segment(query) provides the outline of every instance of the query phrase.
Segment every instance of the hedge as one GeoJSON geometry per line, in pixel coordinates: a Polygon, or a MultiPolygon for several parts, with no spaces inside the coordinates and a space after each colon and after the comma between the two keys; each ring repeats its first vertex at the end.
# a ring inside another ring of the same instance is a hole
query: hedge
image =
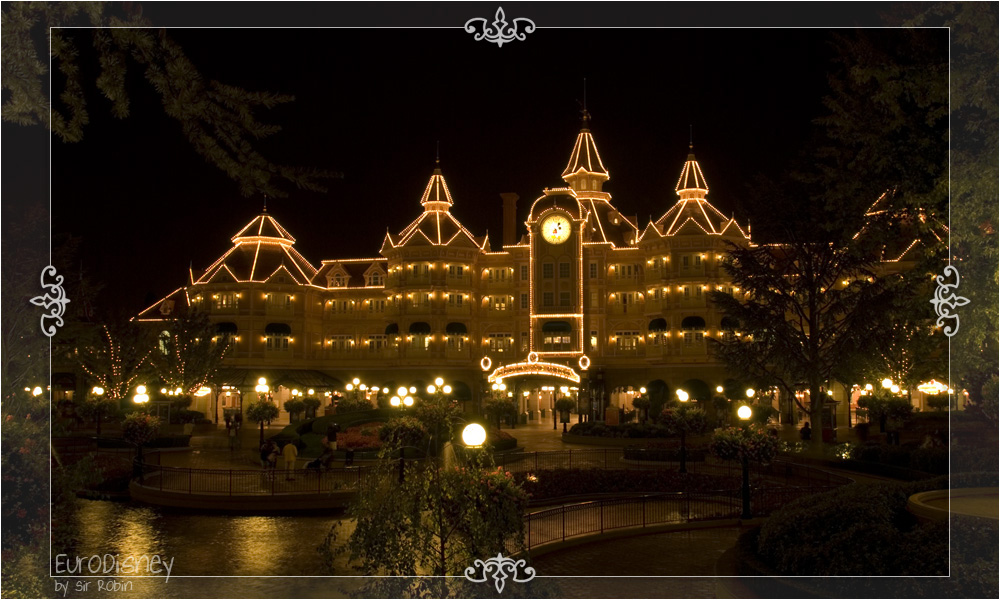
{"type": "MultiPolygon", "coordinates": [[[[916,482],[877,484],[853,484],[814,496],[797,500],[778,510],[761,527],[755,549],[756,557],[782,575],[811,576],[919,576],[948,574],[948,522],[923,523],[916,520],[906,509],[907,498],[916,493],[949,487],[947,476],[916,482]]],[[[992,593],[983,597],[996,597],[996,574],[997,568],[996,521],[953,517],[951,523],[960,525],[964,547],[959,551],[967,554],[968,560],[954,560],[958,544],[953,545],[953,567],[960,563],[972,564],[981,559],[987,568],[992,565],[992,593]]],[[[953,475],[950,481],[954,487],[978,487],[997,484],[996,472],[953,475]]],[[[904,586],[885,588],[903,597],[916,597],[929,594],[936,584],[903,579],[904,586]]],[[[834,595],[856,590],[857,580],[848,581],[846,590],[839,590],[834,579],[819,595],[834,595]]],[[[977,589],[984,584],[977,580],[967,584],[977,589]]]]}

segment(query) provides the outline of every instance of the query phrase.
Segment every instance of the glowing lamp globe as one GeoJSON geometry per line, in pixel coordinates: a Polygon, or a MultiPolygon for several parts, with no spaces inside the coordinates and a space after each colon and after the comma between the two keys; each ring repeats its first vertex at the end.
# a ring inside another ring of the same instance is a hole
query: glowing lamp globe
{"type": "Polygon", "coordinates": [[[722,387],[721,385],[716,387],[716,392],[721,394],[724,390],[723,385],[722,387]]]}
{"type": "Polygon", "coordinates": [[[397,395],[401,396],[405,396],[407,392],[407,388],[403,387],[399,387],[396,392],[397,392],[397,395]]]}
{"type": "Polygon", "coordinates": [[[741,420],[747,420],[751,417],[752,413],[752,409],[747,405],[743,405],[738,408],[737,414],[741,420]]]}
{"type": "Polygon", "coordinates": [[[444,380],[441,378],[439,377],[434,380],[435,385],[439,386],[439,387],[443,385],[444,384],[444,380]]]}
{"type": "Polygon", "coordinates": [[[755,394],[755,391],[752,389],[748,388],[745,392],[745,393],[748,398],[752,398],[755,394]]]}
{"type": "Polygon", "coordinates": [[[474,448],[482,447],[486,439],[486,431],[482,426],[476,423],[471,423],[463,429],[462,436],[462,440],[467,447],[474,448]]]}
{"type": "Polygon", "coordinates": [[[427,393],[432,394],[434,394],[437,390],[436,386],[432,385],[428,385],[427,389],[427,393]]]}
{"type": "Polygon", "coordinates": [[[352,381],[352,382],[354,385],[358,385],[360,382],[361,381],[357,378],[354,378],[352,381]]]}
{"type": "Polygon", "coordinates": [[[647,391],[645,387],[640,387],[639,391],[641,395],[642,394],[646,394],[647,391]]]}
{"type": "Polygon", "coordinates": [[[401,399],[397,396],[393,396],[392,398],[391,396],[390,402],[391,406],[395,407],[399,407],[401,403],[401,399]]]}
{"type": "Polygon", "coordinates": [[[414,402],[414,400],[412,396],[406,396],[403,400],[403,404],[408,407],[409,407],[413,406],[414,402]]]}
{"type": "Polygon", "coordinates": [[[873,390],[873,385],[869,383],[865,385],[865,389],[866,391],[870,391],[873,390]]]}
{"type": "Polygon", "coordinates": [[[409,391],[410,394],[415,394],[416,392],[416,387],[414,386],[410,386],[409,391]]]}
{"type": "Polygon", "coordinates": [[[169,393],[168,392],[166,388],[161,388],[160,391],[160,393],[165,395],[169,393]]]}
{"type": "Polygon", "coordinates": [[[42,390],[40,386],[37,386],[33,388],[32,393],[33,396],[39,396],[42,394],[42,390]]]}
{"type": "Polygon", "coordinates": [[[679,388],[676,392],[677,398],[678,396],[679,401],[683,402],[687,402],[689,399],[689,394],[685,391],[679,388]]]}
{"type": "Polygon", "coordinates": [[[136,389],[136,393],[139,394],[145,394],[146,392],[146,387],[143,385],[138,385],[136,389]]]}
{"type": "Polygon", "coordinates": [[[900,389],[900,387],[899,386],[894,384],[890,387],[890,391],[895,394],[899,393],[900,389]]]}
{"type": "Polygon", "coordinates": [[[258,379],[258,384],[262,386],[266,384],[266,378],[262,377],[258,379]]]}
{"type": "Polygon", "coordinates": [[[450,394],[452,391],[452,387],[449,385],[444,385],[442,389],[442,391],[446,394],[450,394]]]}
{"type": "Polygon", "coordinates": [[[887,378],[882,380],[881,384],[883,388],[888,389],[892,387],[893,383],[891,379],[887,378]]]}

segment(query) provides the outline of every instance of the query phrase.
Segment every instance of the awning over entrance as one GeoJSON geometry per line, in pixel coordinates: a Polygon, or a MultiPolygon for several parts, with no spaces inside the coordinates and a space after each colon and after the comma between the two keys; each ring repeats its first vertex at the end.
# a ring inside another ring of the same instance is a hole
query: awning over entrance
{"type": "Polygon", "coordinates": [[[499,367],[492,372],[487,378],[490,383],[496,382],[509,377],[532,375],[552,376],[571,381],[575,383],[580,383],[581,379],[574,369],[565,365],[556,363],[538,362],[525,362],[521,363],[516,363],[499,367]]]}
{"type": "Polygon", "coordinates": [[[690,316],[682,319],[681,328],[684,330],[704,330],[706,327],[706,322],[702,317],[696,316],[690,316]]]}
{"type": "Polygon", "coordinates": [[[216,329],[217,333],[222,334],[234,334],[238,332],[238,328],[236,324],[232,322],[221,322],[216,325],[216,329]]]}
{"type": "Polygon", "coordinates": [[[464,323],[456,322],[451,322],[446,325],[445,332],[450,335],[467,334],[467,328],[464,323]]]}
{"type": "Polygon", "coordinates": [[[385,329],[385,335],[394,335],[399,333],[399,327],[397,323],[392,323],[387,325],[385,329]]]}
{"type": "Polygon", "coordinates": [[[291,329],[289,325],[284,323],[268,323],[265,328],[265,333],[268,334],[287,335],[291,335],[291,329]]]}
{"type": "Polygon", "coordinates": [[[667,326],[665,318],[658,318],[650,321],[648,327],[648,331],[652,333],[659,332],[663,332],[667,330],[667,326]]]}
{"type": "Polygon", "coordinates": [[[415,322],[410,324],[409,329],[409,334],[426,335],[431,333],[431,329],[429,324],[425,322],[415,322]]]}
{"type": "Polygon", "coordinates": [[[224,368],[219,370],[210,378],[211,382],[219,386],[226,385],[241,389],[253,389],[257,384],[259,378],[264,377],[271,388],[279,386],[321,389],[342,388],[343,384],[336,378],[315,370],[301,370],[224,368]]]}
{"type": "Polygon", "coordinates": [[[563,321],[549,321],[543,324],[542,329],[543,332],[549,332],[558,333],[565,332],[567,333],[572,332],[572,328],[569,322],[563,321]]]}

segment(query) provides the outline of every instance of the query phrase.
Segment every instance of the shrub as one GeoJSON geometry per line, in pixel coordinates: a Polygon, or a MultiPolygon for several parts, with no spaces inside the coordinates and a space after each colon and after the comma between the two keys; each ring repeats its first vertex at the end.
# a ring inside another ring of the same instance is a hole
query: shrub
{"type": "Polygon", "coordinates": [[[296,415],[301,412],[305,409],[305,404],[302,400],[294,399],[283,402],[283,407],[285,411],[292,415],[296,415]]]}
{"type": "Polygon", "coordinates": [[[569,398],[559,398],[555,403],[555,410],[562,412],[568,412],[576,408],[577,406],[576,402],[569,398]]]}
{"type": "Polygon", "coordinates": [[[712,454],[724,460],[741,460],[746,457],[750,461],[765,464],[770,462],[778,451],[778,440],[769,434],[766,428],[756,425],[748,425],[744,427],[722,429],[715,433],[710,444],[710,450],[712,454]]]}
{"type": "Polygon", "coordinates": [[[393,419],[386,423],[382,424],[377,433],[379,440],[390,447],[410,446],[423,449],[427,447],[428,435],[426,427],[417,418],[407,416],[393,419]]]}
{"type": "Polygon", "coordinates": [[[336,404],[336,413],[348,413],[372,410],[375,408],[370,401],[361,397],[354,397],[353,395],[349,395],[338,400],[336,404]]]}
{"type": "Polygon", "coordinates": [[[535,501],[578,495],[621,493],[698,491],[710,491],[733,488],[738,480],[703,474],[682,474],[672,471],[641,471],[574,469],[545,469],[530,473],[519,473],[514,476],[535,501]]]}
{"type": "Polygon", "coordinates": [[[121,427],[123,439],[129,444],[139,448],[151,441],[157,436],[161,423],[159,418],[140,411],[136,411],[127,415],[124,419],[121,427]]]}

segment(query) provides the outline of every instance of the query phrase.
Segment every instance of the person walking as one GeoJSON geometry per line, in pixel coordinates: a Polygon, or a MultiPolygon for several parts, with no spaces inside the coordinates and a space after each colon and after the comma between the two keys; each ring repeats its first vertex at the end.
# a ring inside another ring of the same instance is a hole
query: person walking
{"type": "Polygon", "coordinates": [[[232,451],[237,448],[238,440],[238,429],[235,427],[231,427],[228,429],[229,449],[232,451]]]}
{"type": "Polygon", "coordinates": [[[285,465],[286,475],[286,480],[293,480],[292,475],[294,471],[298,451],[294,443],[289,442],[284,447],[282,453],[285,465]]]}

